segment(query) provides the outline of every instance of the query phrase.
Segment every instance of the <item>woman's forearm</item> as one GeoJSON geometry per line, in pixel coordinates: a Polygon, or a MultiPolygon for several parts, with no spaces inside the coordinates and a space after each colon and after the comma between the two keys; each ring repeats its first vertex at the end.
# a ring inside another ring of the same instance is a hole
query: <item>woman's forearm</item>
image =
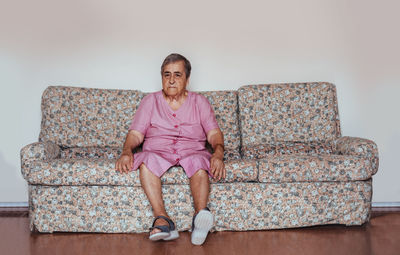
{"type": "Polygon", "coordinates": [[[215,144],[217,145],[213,146],[213,150],[214,150],[213,156],[215,156],[221,159],[222,160],[224,156],[224,148],[222,144],[215,144]]]}
{"type": "Polygon", "coordinates": [[[207,135],[207,139],[214,151],[213,156],[215,156],[221,159],[223,159],[224,155],[224,141],[222,131],[221,133],[220,129],[212,129],[207,135]]]}

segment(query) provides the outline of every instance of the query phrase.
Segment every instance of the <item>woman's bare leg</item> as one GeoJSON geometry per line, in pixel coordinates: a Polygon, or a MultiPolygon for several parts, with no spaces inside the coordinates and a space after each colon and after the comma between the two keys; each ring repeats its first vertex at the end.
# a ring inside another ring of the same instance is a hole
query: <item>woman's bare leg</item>
{"type": "MultiPolygon", "coordinates": [[[[146,166],[143,162],[140,167],[140,177],[141,185],[144,190],[147,197],[152,207],[154,216],[159,216],[161,215],[169,218],[169,217],[165,209],[164,202],[162,197],[161,182],[160,178],[152,173],[146,166]]],[[[164,219],[159,219],[155,222],[155,226],[164,225],[169,225],[164,219]]],[[[150,234],[156,233],[161,231],[158,229],[153,229],[150,234]]]]}
{"type": "Polygon", "coordinates": [[[195,212],[196,215],[200,210],[205,208],[207,205],[209,194],[209,190],[210,186],[209,181],[209,177],[207,171],[203,170],[198,170],[190,179],[190,186],[194,202],[195,212]]]}

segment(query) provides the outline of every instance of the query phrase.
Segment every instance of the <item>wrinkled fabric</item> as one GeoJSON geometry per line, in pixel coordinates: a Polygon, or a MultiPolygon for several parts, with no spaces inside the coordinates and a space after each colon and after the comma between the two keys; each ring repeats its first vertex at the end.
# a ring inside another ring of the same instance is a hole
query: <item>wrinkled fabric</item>
{"type": "Polygon", "coordinates": [[[160,90],[144,97],[133,119],[129,130],[137,130],[145,136],[142,151],[134,154],[134,162],[132,170],[136,170],[143,162],[151,172],[160,177],[172,166],[177,165],[181,165],[189,178],[199,169],[207,170],[211,177],[211,174],[209,170],[211,154],[205,147],[207,133],[211,130],[219,127],[215,117],[213,109],[207,99],[203,96],[193,92],[188,91],[187,97],[179,109],[175,111],[171,109],[160,90]]]}

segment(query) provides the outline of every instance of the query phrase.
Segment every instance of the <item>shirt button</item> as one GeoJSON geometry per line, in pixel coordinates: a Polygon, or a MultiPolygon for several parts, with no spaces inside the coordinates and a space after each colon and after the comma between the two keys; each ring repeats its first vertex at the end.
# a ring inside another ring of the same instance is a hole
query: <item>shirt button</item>
{"type": "Polygon", "coordinates": [[[173,144],[176,144],[177,142],[177,140],[173,140],[173,144]]]}
{"type": "Polygon", "coordinates": [[[176,114],[172,114],[173,117],[176,117],[176,114]]]}
{"type": "Polygon", "coordinates": [[[175,154],[178,152],[174,149],[173,152],[175,154]]]}
{"type": "Polygon", "coordinates": [[[179,161],[179,158],[177,158],[176,161],[179,161]]]}
{"type": "Polygon", "coordinates": [[[178,125],[173,126],[176,128],[178,128],[178,125]]]}

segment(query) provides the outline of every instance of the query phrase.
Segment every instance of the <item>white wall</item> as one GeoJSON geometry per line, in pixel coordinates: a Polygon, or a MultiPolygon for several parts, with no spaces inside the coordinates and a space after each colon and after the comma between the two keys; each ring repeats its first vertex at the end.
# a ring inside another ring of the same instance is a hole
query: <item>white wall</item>
{"type": "Polygon", "coordinates": [[[40,104],[42,91],[49,85],[63,85],[106,88],[139,89],[143,91],[155,91],[160,89],[159,67],[164,57],[172,52],[178,52],[188,57],[193,67],[190,90],[213,90],[236,89],[245,84],[285,82],[327,81],[337,84],[340,115],[343,135],[357,136],[372,139],[378,144],[380,155],[380,169],[374,177],[373,202],[400,202],[398,158],[400,139],[400,121],[396,110],[400,109],[399,99],[400,60],[398,25],[400,21],[397,12],[400,6],[396,1],[329,0],[277,1],[227,1],[180,1],[176,0],[162,1],[49,0],[23,1],[0,1],[0,108],[2,117],[0,151],[0,202],[28,202],[27,186],[20,173],[19,150],[25,145],[37,141],[40,127],[40,104]]]}

